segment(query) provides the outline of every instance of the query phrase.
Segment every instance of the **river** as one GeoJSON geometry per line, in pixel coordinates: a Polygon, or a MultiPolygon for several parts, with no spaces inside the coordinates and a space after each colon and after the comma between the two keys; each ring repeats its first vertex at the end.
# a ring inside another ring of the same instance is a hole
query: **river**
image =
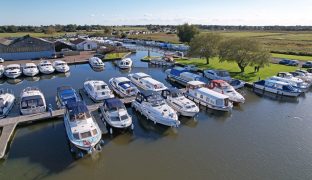
{"type": "MultiPolygon", "coordinates": [[[[0,179],[65,179],[145,179],[156,180],[177,179],[181,180],[224,179],[312,179],[312,116],[309,112],[312,104],[312,92],[295,99],[280,99],[259,96],[248,90],[242,90],[246,99],[246,103],[234,108],[231,113],[221,113],[203,108],[195,119],[180,118],[181,126],[177,129],[167,128],[153,124],[134,111],[129,106],[128,111],[132,115],[135,126],[133,134],[126,133],[112,136],[108,135],[104,136],[105,144],[101,152],[78,160],[74,159],[70,152],[62,119],[19,127],[16,132],[9,151],[8,158],[0,161],[0,179]]],[[[106,62],[106,67],[104,71],[98,72],[93,71],[88,64],[71,66],[70,76],[61,75],[43,76],[36,81],[29,79],[21,79],[19,83],[2,81],[1,88],[10,88],[18,96],[22,89],[29,86],[39,87],[45,95],[47,102],[55,105],[56,87],[64,85],[69,85],[77,89],[82,88],[83,82],[88,79],[100,79],[107,82],[111,77],[120,76],[126,76],[129,72],[121,71],[110,62],[106,62]]],[[[141,62],[140,58],[147,55],[147,51],[139,51],[131,57],[134,61],[134,66],[130,72],[145,72],[168,86],[172,86],[165,78],[164,68],[158,67],[149,67],[147,63],[141,62]]]]}

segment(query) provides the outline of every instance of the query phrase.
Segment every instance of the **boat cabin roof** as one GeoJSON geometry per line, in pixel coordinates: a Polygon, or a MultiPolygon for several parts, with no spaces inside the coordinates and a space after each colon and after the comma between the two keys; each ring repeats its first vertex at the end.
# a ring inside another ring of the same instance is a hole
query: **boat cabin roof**
{"type": "Polygon", "coordinates": [[[107,86],[107,83],[103,82],[105,81],[95,80],[90,80],[92,81],[87,81],[87,83],[91,84],[93,86],[103,86],[101,85],[107,86]]]}
{"type": "Polygon", "coordinates": [[[288,83],[275,80],[269,79],[265,81],[267,82],[265,83],[271,83],[283,85],[290,85],[288,83]]]}
{"type": "Polygon", "coordinates": [[[186,84],[193,86],[205,85],[205,83],[200,81],[190,81],[186,84]]]}
{"type": "Polygon", "coordinates": [[[84,113],[89,113],[88,109],[85,103],[81,101],[77,101],[79,102],[70,102],[66,104],[66,107],[69,112],[70,112],[70,115],[76,115],[84,113]]]}
{"type": "Polygon", "coordinates": [[[149,75],[141,72],[137,73],[134,73],[133,76],[134,77],[137,79],[143,78],[150,77],[149,75]]]}
{"type": "MultiPolygon", "coordinates": [[[[153,95],[154,93],[155,95],[155,92],[151,90],[143,90],[139,92],[143,95],[142,96],[146,98],[153,95]]],[[[158,94],[158,93],[157,92],[157,94],[158,94]]]]}
{"type": "Polygon", "coordinates": [[[228,96],[214,91],[207,88],[199,88],[197,91],[201,94],[205,96],[210,97],[212,96],[219,99],[224,99],[229,98],[228,96]]]}
{"type": "Polygon", "coordinates": [[[130,80],[128,78],[124,77],[116,77],[115,79],[114,77],[114,81],[118,84],[124,82],[130,82],[130,80]]]}
{"type": "Polygon", "coordinates": [[[10,64],[5,67],[7,68],[17,68],[15,67],[20,68],[20,65],[18,64],[10,64]]]}
{"type": "Polygon", "coordinates": [[[23,66],[25,67],[36,66],[36,64],[34,63],[27,63],[23,66]]]}
{"type": "Polygon", "coordinates": [[[169,88],[163,91],[168,91],[172,94],[177,93],[175,94],[181,93],[183,92],[179,89],[175,88],[169,88]]]}
{"type": "Polygon", "coordinates": [[[124,105],[122,101],[120,99],[116,98],[108,98],[110,99],[105,99],[104,102],[104,106],[105,104],[108,108],[109,109],[121,108],[125,106],[124,105]]]}

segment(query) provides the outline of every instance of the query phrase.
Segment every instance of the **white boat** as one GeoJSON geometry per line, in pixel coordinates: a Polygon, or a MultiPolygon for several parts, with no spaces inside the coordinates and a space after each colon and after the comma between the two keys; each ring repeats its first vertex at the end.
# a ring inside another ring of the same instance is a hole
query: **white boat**
{"type": "Polygon", "coordinates": [[[279,81],[283,82],[288,83],[294,87],[299,89],[303,92],[306,92],[308,90],[309,86],[309,84],[304,82],[303,80],[298,78],[293,77],[289,77],[293,75],[289,74],[288,78],[277,76],[273,76],[268,79],[272,80],[279,81]]]}
{"type": "Polygon", "coordinates": [[[131,59],[130,58],[127,58],[123,59],[117,62],[118,67],[121,69],[127,69],[131,68],[133,63],[131,59]]]}
{"type": "Polygon", "coordinates": [[[100,147],[100,143],[102,135],[101,130],[100,130],[98,125],[95,120],[90,113],[85,103],[81,101],[77,101],[79,102],[73,102],[66,104],[65,108],[64,119],[64,123],[66,131],[67,136],[71,144],[73,145],[80,150],[81,150],[85,151],[89,153],[93,152],[96,146],[100,147]]]}
{"type": "Polygon", "coordinates": [[[39,72],[39,71],[37,67],[34,63],[27,63],[23,66],[22,70],[23,68],[23,74],[26,76],[31,76],[29,77],[36,76],[39,72]]]}
{"type": "Polygon", "coordinates": [[[123,98],[127,97],[131,97],[136,96],[136,95],[139,91],[132,83],[128,78],[124,77],[117,77],[115,78],[111,78],[109,81],[110,86],[112,87],[113,91],[121,97],[123,98]]]}
{"type": "Polygon", "coordinates": [[[174,58],[162,57],[160,58],[154,58],[149,61],[151,64],[158,65],[167,66],[171,66],[175,64],[174,60],[172,59],[174,58]]]}
{"type": "Polygon", "coordinates": [[[22,74],[21,68],[19,64],[9,64],[11,65],[7,65],[4,70],[4,75],[9,78],[14,79],[18,77],[22,74]]]}
{"type": "Polygon", "coordinates": [[[69,72],[70,69],[66,62],[65,62],[61,60],[57,60],[53,62],[53,66],[57,72],[64,73],[69,72]]]}
{"type": "Polygon", "coordinates": [[[245,102],[245,98],[239,93],[230,85],[226,82],[222,80],[211,80],[207,87],[212,90],[219,93],[224,94],[228,96],[231,102],[232,101],[234,103],[243,103],[245,102]]]}
{"type": "Polygon", "coordinates": [[[232,102],[229,100],[229,96],[213,91],[207,88],[205,83],[198,81],[189,81],[186,87],[186,91],[185,96],[191,100],[202,105],[212,109],[221,111],[225,111],[227,112],[232,110],[233,106],[232,102]]]}
{"type": "Polygon", "coordinates": [[[0,65],[0,78],[3,77],[4,71],[4,66],[2,65],[0,65]]]}
{"type": "Polygon", "coordinates": [[[52,74],[55,70],[50,61],[46,60],[42,60],[44,61],[40,61],[39,65],[38,63],[38,68],[41,73],[46,74],[52,74]]]}
{"type": "Polygon", "coordinates": [[[90,64],[92,68],[98,69],[102,69],[106,66],[105,65],[101,59],[97,57],[91,57],[89,60],[89,64],[90,64]]]}
{"type": "Polygon", "coordinates": [[[22,115],[26,115],[40,113],[45,112],[47,108],[45,98],[42,92],[37,88],[32,87],[28,87],[28,88],[23,89],[21,94],[20,97],[21,98],[20,105],[20,111],[22,115]]]}
{"type": "Polygon", "coordinates": [[[262,80],[254,83],[254,88],[262,90],[264,92],[268,92],[273,93],[278,95],[295,97],[299,96],[302,92],[302,91],[296,88],[295,88],[288,83],[283,82],[274,80],[266,79],[268,80],[262,80]]]}
{"type": "Polygon", "coordinates": [[[174,88],[170,88],[172,89],[169,89],[162,91],[162,95],[168,104],[179,114],[183,116],[192,117],[199,113],[199,109],[197,105],[192,101],[186,98],[181,90],[174,88]]]}
{"type": "Polygon", "coordinates": [[[159,93],[152,91],[144,91],[138,93],[135,101],[132,102],[132,107],[134,108],[147,118],[147,119],[152,121],[156,124],[157,123],[167,126],[174,127],[178,127],[180,124],[177,113],[169,106],[161,96],[159,93]]]}
{"type": "Polygon", "coordinates": [[[101,118],[105,125],[108,129],[111,135],[112,134],[113,134],[114,129],[124,130],[128,129],[129,130],[133,130],[134,126],[132,122],[132,117],[129,115],[125,106],[121,100],[116,98],[111,98],[109,99],[105,99],[103,105],[104,106],[100,106],[101,118]]]}
{"type": "Polygon", "coordinates": [[[168,69],[164,72],[167,74],[167,78],[172,81],[176,82],[184,86],[186,86],[188,81],[203,81],[203,77],[197,74],[192,73],[188,70],[184,68],[180,67],[175,67],[172,69],[168,69]]]}
{"type": "Polygon", "coordinates": [[[305,73],[299,72],[295,71],[297,72],[289,72],[293,77],[301,79],[305,82],[309,84],[310,85],[312,85],[312,78],[311,77],[306,75],[305,73]]]}
{"type": "Polygon", "coordinates": [[[7,91],[4,91],[3,89],[1,90],[0,91],[0,118],[5,118],[9,113],[14,105],[15,100],[15,96],[11,93],[7,91]]]}
{"type": "Polygon", "coordinates": [[[148,75],[144,73],[140,72],[140,73],[129,74],[128,77],[131,81],[132,82],[137,86],[143,89],[143,90],[160,91],[167,89],[167,87],[162,83],[152,78],[148,75]]]}
{"type": "Polygon", "coordinates": [[[96,80],[89,80],[85,82],[84,83],[84,89],[85,91],[92,100],[97,101],[101,101],[105,99],[112,98],[115,96],[108,86],[104,81],[96,80]]]}

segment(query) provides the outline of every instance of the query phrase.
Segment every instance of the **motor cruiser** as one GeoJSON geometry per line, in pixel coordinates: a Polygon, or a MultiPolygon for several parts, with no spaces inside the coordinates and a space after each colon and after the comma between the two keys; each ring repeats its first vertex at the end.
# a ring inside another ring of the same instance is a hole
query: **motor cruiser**
{"type": "Polygon", "coordinates": [[[41,73],[46,74],[52,74],[55,70],[50,61],[46,60],[42,60],[44,61],[40,61],[39,65],[38,63],[38,68],[41,73]]]}
{"type": "Polygon", "coordinates": [[[139,91],[132,83],[128,78],[124,77],[114,77],[116,78],[111,78],[109,81],[110,86],[112,87],[113,91],[121,97],[123,98],[127,97],[131,97],[136,96],[136,95],[139,91]]]}
{"type": "Polygon", "coordinates": [[[5,118],[9,113],[14,105],[15,99],[15,98],[14,94],[8,91],[4,91],[2,88],[0,91],[0,118],[5,118]]]}
{"type": "Polygon", "coordinates": [[[57,88],[56,103],[59,109],[60,108],[64,108],[67,103],[72,102],[77,102],[82,100],[76,91],[76,90],[69,86],[62,86],[57,88]]]}
{"type": "Polygon", "coordinates": [[[129,74],[128,77],[131,81],[132,82],[137,86],[143,89],[143,90],[160,91],[167,89],[167,87],[162,83],[152,78],[148,75],[144,73],[140,72],[140,73],[129,74]]]}
{"type": "Polygon", "coordinates": [[[66,62],[61,60],[57,60],[53,62],[53,66],[57,72],[64,73],[69,72],[70,70],[70,69],[66,62]]]}
{"type": "Polygon", "coordinates": [[[9,78],[14,79],[18,77],[22,74],[21,67],[19,64],[9,64],[11,65],[7,65],[4,69],[4,75],[9,78]]]}
{"type": "Polygon", "coordinates": [[[23,73],[25,76],[29,76],[31,77],[36,76],[39,72],[38,68],[37,67],[34,63],[27,63],[23,66],[22,70],[23,68],[23,73]]]}
{"type": "Polygon", "coordinates": [[[108,86],[104,81],[96,80],[89,80],[85,82],[84,83],[84,89],[85,91],[88,95],[93,101],[101,101],[105,99],[112,98],[114,97],[114,95],[110,88],[108,86]]]}
{"type": "Polygon", "coordinates": [[[45,112],[47,108],[45,98],[43,94],[38,88],[33,87],[29,87],[24,89],[23,89],[20,96],[21,99],[20,104],[20,111],[22,115],[26,115],[40,113],[45,112]]]}
{"type": "Polygon", "coordinates": [[[89,59],[89,63],[92,68],[97,69],[102,69],[106,66],[105,65],[101,59],[97,57],[92,57],[89,59]]]}

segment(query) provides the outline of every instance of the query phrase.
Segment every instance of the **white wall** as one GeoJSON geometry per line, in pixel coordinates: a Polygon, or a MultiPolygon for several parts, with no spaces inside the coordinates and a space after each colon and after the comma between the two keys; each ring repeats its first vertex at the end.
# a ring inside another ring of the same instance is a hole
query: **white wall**
{"type": "Polygon", "coordinates": [[[76,45],[77,50],[84,51],[92,50],[96,50],[97,48],[97,43],[92,41],[87,40],[85,41],[80,43],[76,45]]]}

